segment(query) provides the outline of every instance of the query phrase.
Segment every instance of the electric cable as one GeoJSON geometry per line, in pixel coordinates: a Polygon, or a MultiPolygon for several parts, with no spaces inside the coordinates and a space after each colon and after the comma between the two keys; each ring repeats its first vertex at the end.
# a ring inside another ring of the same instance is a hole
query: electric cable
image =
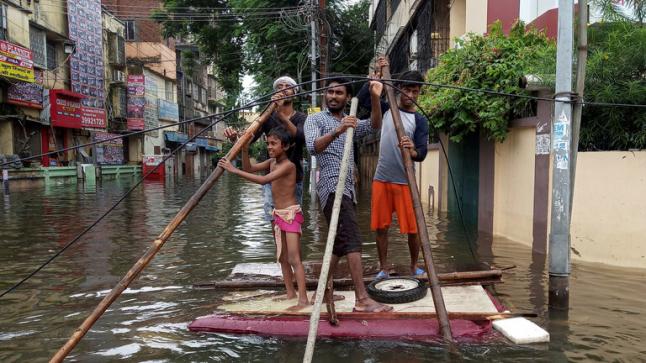
{"type": "MultiPolygon", "coordinates": [[[[189,139],[177,147],[164,157],[160,163],[156,165],[144,175],[127,191],[109,208],[97,219],[91,224],[84,229],[42,264],[28,275],[5,291],[0,294],[0,298],[10,293],[23,284],[59,256],[105,218],[108,214],[118,207],[123,200],[133,191],[150,175],[161,165],[162,165],[171,157],[188,143],[195,139],[207,129],[205,128],[189,139]]],[[[217,120],[212,121],[209,126],[213,126],[223,120],[225,116],[217,120]]]]}
{"type": "MultiPolygon", "coordinates": [[[[251,103],[242,107],[233,109],[226,112],[218,119],[211,122],[210,125],[203,129],[183,143],[178,146],[162,159],[162,161],[140,178],[140,180],[125,193],[107,210],[96,220],[77,235],[77,236],[67,243],[58,251],[37,268],[28,275],[8,289],[0,294],[0,298],[13,291],[27,281],[50,263],[76,242],[84,235],[97,225],[112,211],[133,191],[151,174],[161,165],[187,144],[195,139],[209,128],[223,120],[224,118],[229,116],[239,110],[255,106],[249,106],[255,103],[251,103]]],[[[265,110],[272,101],[271,100],[267,102],[263,102],[267,105],[265,110]]],[[[202,117],[205,118],[213,118],[213,115],[202,117]]],[[[261,104],[255,101],[256,105],[261,104]]],[[[298,87],[298,84],[292,87],[298,87]]],[[[273,93],[281,92],[282,90],[273,93]]]]}

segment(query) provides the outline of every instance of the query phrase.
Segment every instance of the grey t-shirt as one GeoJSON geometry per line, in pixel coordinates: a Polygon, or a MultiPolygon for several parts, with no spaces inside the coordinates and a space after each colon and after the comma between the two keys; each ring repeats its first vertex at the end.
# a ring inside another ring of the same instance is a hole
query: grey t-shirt
{"type": "MultiPolygon", "coordinates": [[[[408,183],[398,138],[392,117],[392,113],[389,109],[384,115],[382,123],[378,163],[374,177],[375,180],[399,184],[406,184],[408,183]]],[[[418,154],[424,153],[424,155],[417,155],[423,160],[426,153],[426,146],[428,135],[428,125],[425,129],[425,132],[419,129],[424,127],[419,124],[427,125],[425,119],[418,114],[400,110],[400,113],[405,133],[415,144],[418,154]],[[418,142],[423,145],[423,151],[417,148],[418,142]]]]}
{"type": "MultiPolygon", "coordinates": [[[[382,101],[380,104],[383,115],[380,142],[380,146],[378,162],[374,178],[374,180],[399,184],[407,184],[407,180],[402,156],[390,108],[388,104],[382,101]]],[[[427,147],[429,135],[429,129],[428,120],[418,112],[408,112],[400,109],[400,113],[405,133],[414,143],[418,155],[412,160],[420,162],[424,160],[427,154],[427,147]]],[[[371,103],[367,82],[359,92],[357,96],[361,105],[366,108],[370,109],[371,103]]]]}

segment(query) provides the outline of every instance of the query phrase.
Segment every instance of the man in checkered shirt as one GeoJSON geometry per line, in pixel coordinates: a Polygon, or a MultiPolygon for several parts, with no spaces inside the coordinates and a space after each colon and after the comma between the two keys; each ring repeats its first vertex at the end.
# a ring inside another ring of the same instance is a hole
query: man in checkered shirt
{"type": "MultiPolygon", "coordinates": [[[[328,80],[329,84],[325,94],[326,110],[308,117],[304,125],[306,145],[310,153],[316,156],[320,169],[320,178],[317,184],[317,192],[326,220],[330,223],[336,187],[338,182],[346,135],[345,131],[350,127],[355,128],[354,135],[355,141],[381,127],[381,112],[379,100],[383,87],[381,82],[370,81],[370,90],[372,105],[371,119],[359,120],[353,116],[345,115],[344,110],[351,98],[351,88],[349,80],[342,78],[328,80]]],[[[330,276],[332,274],[340,258],[346,256],[355,288],[355,311],[376,312],[391,311],[392,307],[378,303],[370,298],[363,282],[363,271],[361,257],[361,239],[357,223],[354,203],[353,150],[350,150],[350,164],[341,203],[338,226],[334,244],[330,276]]]]}

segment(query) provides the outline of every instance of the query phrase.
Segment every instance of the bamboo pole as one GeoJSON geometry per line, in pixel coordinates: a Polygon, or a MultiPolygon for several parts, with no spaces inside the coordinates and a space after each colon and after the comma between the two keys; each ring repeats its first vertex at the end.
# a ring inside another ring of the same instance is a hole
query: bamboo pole
{"type": "MultiPolygon", "coordinates": [[[[337,312],[338,318],[349,319],[364,320],[368,321],[373,320],[391,320],[414,319],[437,319],[438,315],[434,312],[409,312],[403,311],[401,312],[337,312]]],[[[537,313],[486,312],[451,312],[447,314],[451,320],[470,320],[474,321],[493,320],[515,317],[536,317],[537,313]]],[[[298,311],[284,311],[274,312],[252,311],[237,311],[229,313],[236,316],[271,317],[304,317],[308,315],[308,312],[298,311]]],[[[320,318],[327,318],[327,313],[321,313],[320,318]]]]}
{"type": "MultiPolygon", "coordinates": [[[[464,272],[442,273],[438,274],[438,278],[440,282],[441,286],[450,286],[464,284],[485,284],[501,282],[502,270],[491,270],[489,271],[470,271],[464,272]]],[[[209,289],[213,288],[222,289],[243,289],[266,288],[284,288],[284,283],[282,279],[280,280],[269,279],[263,280],[255,279],[257,280],[228,280],[194,284],[192,288],[201,289],[209,289]]],[[[353,282],[351,278],[338,278],[333,280],[334,286],[339,287],[353,286],[353,282]]],[[[318,283],[317,279],[306,279],[306,286],[309,288],[316,288],[318,283]]],[[[364,283],[371,283],[373,279],[367,277],[363,279],[364,283]]],[[[426,282],[429,278],[418,278],[418,280],[426,282]]]]}
{"type": "MultiPolygon", "coordinates": [[[[412,158],[408,149],[401,148],[402,155],[407,176],[409,188],[411,193],[417,225],[418,235],[429,278],[430,286],[434,303],[438,316],[443,337],[446,342],[452,343],[453,340],[447,312],[441,290],[438,277],[434,267],[431,248],[423,210],[420,199],[419,192],[415,176],[412,158]]],[[[403,126],[392,82],[389,66],[387,65],[382,67],[382,75],[385,80],[386,92],[393,120],[396,130],[398,141],[406,135],[403,126]]]]}
{"type": "MultiPolygon", "coordinates": [[[[69,339],[56,353],[49,362],[62,362],[64,359],[108,308],[150,262],[179,225],[183,222],[190,213],[197,205],[224,172],[222,168],[218,166],[207,179],[185,204],[152,244],[146,252],[131,268],[126,274],[104,299],[100,302],[69,339]]],[[[261,117],[267,113],[271,114],[276,107],[276,103],[271,103],[266,109],[264,113],[249,126],[244,134],[234,145],[225,157],[230,160],[236,157],[243,145],[250,141],[255,133],[261,125],[268,117],[261,117]]]]}
{"type": "MultiPolygon", "coordinates": [[[[310,363],[312,359],[320,315],[320,312],[325,290],[327,285],[333,246],[336,235],[341,202],[345,187],[345,182],[348,172],[349,157],[353,146],[354,128],[348,128],[345,133],[345,139],[344,150],[341,163],[340,170],[331,217],[321,271],[316,292],[316,300],[310,318],[310,322],[307,343],[305,353],[303,359],[303,363],[310,363]]],[[[350,115],[355,116],[357,111],[358,103],[358,98],[352,98],[350,115]]]]}

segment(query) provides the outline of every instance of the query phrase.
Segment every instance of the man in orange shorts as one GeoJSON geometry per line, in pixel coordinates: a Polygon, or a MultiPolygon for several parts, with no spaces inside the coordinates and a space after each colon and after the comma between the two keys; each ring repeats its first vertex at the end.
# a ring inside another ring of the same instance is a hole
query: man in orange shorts
{"type": "MultiPolygon", "coordinates": [[[[388,278],[387,256],[388,252],[388,231],[392,221],[392,215],[396,212],[401,234],[408,234],[408,244],[411,257],[410,267],[411,275],[416,276],[424,275],[425,271],[417,267],[419,256],[420,246],[417,234],[417,229],[412,200],[400,148],[406,148],[410,150],[412,160],[420,162],[426,158],[429,133],[429,128],[427,119],[417,112],[415,104],[420,93],[421,83],[425,81],[418,71],[408,71],[399,77],[397,87],[401,90],[398,100],[399,109],[406,135],[398,141],[391,112],[388,104],[382,101],[381,109],[384,113],[381,132],[379,157],[372,186],[371,219],[371,229],[377,232],[376,239],[381,270],[376,279],[388,278]]],[[[359,93],[358,98],[364,107],[370,107],[370,100],[367,84],[359,93]]],[[[378,68],[386,64],[385,59],[378,59],[378,68]]]]}

